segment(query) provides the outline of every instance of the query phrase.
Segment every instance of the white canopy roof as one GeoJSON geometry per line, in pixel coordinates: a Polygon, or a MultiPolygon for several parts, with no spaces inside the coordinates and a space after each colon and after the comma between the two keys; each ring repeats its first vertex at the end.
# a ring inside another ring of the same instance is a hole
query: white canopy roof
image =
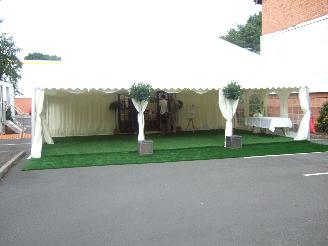
{"type": "Polygon", "coordinates": [[[155,88],[175,88],[217,89],[221,87],[231,80],[238,80],[245,86],[251,86],[251,82],[257,73],[255,69],[259,59],[258,55],[238,47],[220,39],[214,38],[212,43],[207,43],[207,45],[190,43],[178,47],[174,50],[165,50],[165,47],[158,47],[158,50],[139,50],[134,47],[129,47],[111,52],[111,48],[105,52],[107,58],[103,60],[63,62],[26,61],[24,65],[21,86],[25,92],[25,84],[32,85],[32,87],[47,88],[85,88],[89,89],[94,88],[129,88],[133,82],[138,82],[142,81],[150,84],[155,88]]]}
{"type": "Polygon", "coordinates": [[[328,47],[328,15],[326,15],[277,32],[266,34],[261,37],[261,57],[264,65],[269,74],[268,79],[281,83],[283,82],[287,84],[292,81],[307,82],[311,92],[328,92],[328,71],[327,67],[328,47]]]}
{"type": "Polygon", "coordinates": [[[289,70],[271,61],[264,61],[260,56],[223,40],[215,37],[196,44],[192,42],[177,46],[175,50],[166,50],[164,46],[154,50],[139,50],[134,46],[109,48],[105,51],[106,59],[62,62],[36,61],[24,61],[22,80],[19,85],[25,97],[32,96],[32,88],[55,89],[109,89],[113,91],[119,89],[129,89],[134,82],[143,82],[151,84],[156,89],[165,89],[172,92],[187,88],[200,92],[224,87],[230,80],[237,80],[243,88],[268,88],[289,87],[294,88],[306,85],[306,81],[297,78],[294,73],[290,74],[289,70]]]}

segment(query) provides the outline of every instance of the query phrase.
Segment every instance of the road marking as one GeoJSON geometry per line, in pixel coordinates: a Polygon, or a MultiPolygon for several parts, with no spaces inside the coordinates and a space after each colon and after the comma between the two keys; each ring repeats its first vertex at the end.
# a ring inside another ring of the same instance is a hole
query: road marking
{"type": "Polygon", "coordinates": [[[324,152],[311,152],[307,153],[302,153],[286,154],[281,154],[271,155],[255,156],[243,157],[244,159],[259,158],[270,157],[285,156],[289,156],[302,155],[313,154],[326,153],[324,152]]]}
{"type": "Polygon", "coordinates": [[[308,174],[304,174],[305,177],[314,176],[327,175],[328,175],[328,172],[324,172],[326,173],[318,173],[308,174]]]}

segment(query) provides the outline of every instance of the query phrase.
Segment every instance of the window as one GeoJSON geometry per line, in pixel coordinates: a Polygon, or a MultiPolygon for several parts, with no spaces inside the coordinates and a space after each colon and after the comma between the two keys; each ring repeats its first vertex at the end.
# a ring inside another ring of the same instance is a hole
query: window
{"type": "Polygon", "coordinates": [[[262,104],[258,96],[259,95],[253,94],[252,94],[249,99],[249,116],[254,116],[254,114],[258,113],[264,113],[262,112],[261,112],[262,106],[262,104]]]}

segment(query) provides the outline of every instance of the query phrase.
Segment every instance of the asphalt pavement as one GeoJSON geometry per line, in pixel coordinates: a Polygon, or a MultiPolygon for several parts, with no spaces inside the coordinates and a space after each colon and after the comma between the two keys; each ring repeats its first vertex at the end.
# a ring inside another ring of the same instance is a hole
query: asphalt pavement
{"type": "MultiPolygon", "coordinates": [[[[7,163],[18,154],[23,151],[25,152],[25,155],[29,155],[31,146],[31,139],[0,139],[0,168],[7,163]]],[[[21,118],[20,117],[19,122],[23,123],[23,124],[26,129],[25,133],[31,133],[31,119],[28,115],[28,117],[21,118]]]]}
{"type": "Polygon", "coordinates": [[[328,246],[328,175],[305,176],[303,174],[328,173],[328,153],[244,159],[243,158],[158,164],[125,165],[21,172],[23,161],[14,167],[0,185],[0,246],[29,245],[33,246],[72,245],[111,245],[116,246],[131,245],[164,245],[180,246],[185,245],[209,246],[218,245],[247,245],[251,246],[280,245],[292,246],[311,245],[328,246]]]}

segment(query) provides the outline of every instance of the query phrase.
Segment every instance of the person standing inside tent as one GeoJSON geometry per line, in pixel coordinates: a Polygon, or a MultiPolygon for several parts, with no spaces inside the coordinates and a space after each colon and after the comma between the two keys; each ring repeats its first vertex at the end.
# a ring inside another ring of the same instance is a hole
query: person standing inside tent
{"type": "Polygon", "coordinates": [[[167,133],[168,123],[168,102],[164,94],[161,94],[159,102],[160,110],[160,122],[161,134],[164,135],[167,133]]]}

